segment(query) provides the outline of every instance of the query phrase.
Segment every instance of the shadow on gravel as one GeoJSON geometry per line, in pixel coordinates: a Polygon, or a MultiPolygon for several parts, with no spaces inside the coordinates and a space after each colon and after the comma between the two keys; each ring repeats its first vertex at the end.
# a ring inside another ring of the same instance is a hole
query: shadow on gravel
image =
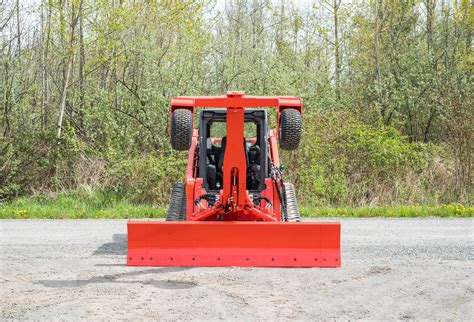
{"type": "Polygon", "coordinates": [[[157,280],[153,279],[141,280],[121,280],[119,279],[130,277],[138,277],[149,274],[158,274],[176,272],[182,271],[190,269],[190,267],[163,267],[160,268],[136,271],[107,275],[96,277],[92,277],[88,279],[76,280],[40,280],[33,283],[42,285],[46,287],[59,288],[82,287],[92,284],[109,283],[132,284],[152,285],[153,286],[164,289],[188,289],[197,286],[197,283],[190,281],[168,280],[157,280]]]}
{"type": "Polygon", "coordinates": [[[100,246],[96,249],[93,254],[96,255],[126,255],[127,253],[127,249],[128,243],[127,238],[127,234],[114,234],[113,237],[113,241],[111,242],[106,243],[100,246]]]}

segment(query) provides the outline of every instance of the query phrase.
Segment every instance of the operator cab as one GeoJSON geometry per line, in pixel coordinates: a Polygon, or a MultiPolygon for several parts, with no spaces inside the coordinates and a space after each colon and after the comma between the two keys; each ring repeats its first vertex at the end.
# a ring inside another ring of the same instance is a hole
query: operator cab
{"type": "Polygon", "coordinates": [[[218,192],[223,186],[223,174],[222,170],[225,152],[229,149],[243,149],[246,158],[247,176],[246,184],[247,190],[254,192],[259,192],[265,189],[265,179],[268,175],[268,148],[267,144],[268,140],[267,111],[263,109],[246,109],[244,115],[244,139],[241,146],[227,146],[226,125],[227,109],[206,109],[201,111],[200,117],[199,136],[199,177],[203,178],[203,188],[211,193],[213,191],[218,192]]]}

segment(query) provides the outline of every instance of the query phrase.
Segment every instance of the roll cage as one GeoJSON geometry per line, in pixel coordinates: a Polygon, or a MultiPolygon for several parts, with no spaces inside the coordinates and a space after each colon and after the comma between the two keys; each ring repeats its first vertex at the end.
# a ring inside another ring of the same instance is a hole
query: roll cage
{"type": "MultiPolygon", "coordinates": [[[[198,150],[199,158],[198,177],[203,179],[203,188],[210,192],[216,192],[222,187],[222,183],[218,181],[222,179],[222,159],[226,149],[243,149],[246,157],[247,169],[247,189],[250,192],[260,192],[266,188],[265,179],[269,176],[268,133],[267,111],[263,109],[246,109],[244,113],[244,123],[254,123],[256,126],[256,136],[255,140],[246,140],[245,137],[241,147],[237,146],[229,147],[221,143],[221,147],[217,147],[212,140],[210,128],[214,122],[226,122],[227,118],[227,109],[208,109],[202,111],[200,115],[199,126],[199,135],[198,150]],[[217,185],[212,183],[215,170],[217,185]]],[[[225,140],[224,136],[221,140],[225,140]]]]}

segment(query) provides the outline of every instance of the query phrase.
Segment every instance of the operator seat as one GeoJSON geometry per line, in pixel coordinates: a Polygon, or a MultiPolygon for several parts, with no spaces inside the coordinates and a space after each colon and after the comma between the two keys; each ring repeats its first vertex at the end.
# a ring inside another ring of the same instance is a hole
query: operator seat
{"type": "MultiPolygon", "coordinates": [[[[225,152],[226,150],[227,137],[226,136],[222,138],[220,150],[216,155],[217,159],[216,180],[216,184],[219,183],[219,189],[221,189],[223,185],[223,174],[222,170],[225,152]]],[[[249,167],[249,163],[248,150],[247,150],[245,138],[243,140],[243,144],[244,152],[246,160],[246,164],[247,168],[249,167]]]]}

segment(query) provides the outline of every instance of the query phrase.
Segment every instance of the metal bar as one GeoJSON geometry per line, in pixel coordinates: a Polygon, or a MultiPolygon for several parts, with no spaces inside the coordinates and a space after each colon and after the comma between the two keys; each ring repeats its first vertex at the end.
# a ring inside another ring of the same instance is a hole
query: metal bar
{"type": "Polygon", "coordinates": [[[207,219],[217,214],[221,211],[223,210],[223,208],[221,204],[218,204],[211,208],[205,209],[197,213],[191,217],[191,220],[194,221],[202,221],[207,219]]]}
{"type": "Polygon", "coordinates": [[[225,204],[232,197],[232,187],[236,188],[237,200],[232,200],[233,203],[242,207],[246,205],[246,178],[247,170],[244,140],[244,108],[227,108],[226,131],[227,140],[222,170],[223,174],[223,186],[222,203],[225,204]],[[235,185],[231,182],[233,169],[237,173],[233,179],[236,180],[235,185]]]}
{"type": "Polygon", "coordinates": [[[235,107],[278,107],[279,109],[287,107],[297,108],[301,113],[302,102],[300,98],[289,96],[249,96],[242,92],[231,92],[233,91],[227,93],[227,95],[221,96],[182,96],[176,97],[171,100],[172,111],[176,107],[185,108],[189,108],[192,110],[196,107],[216,107],[220,108],[235,107]]]}
{"type": "Polygon", "coordinates": [[[261,219],[265,221],[276,222],[274,221],[279,221],[277,218],[269,214],[267,214],[257,209],[252,207],[249,207],[245,209],[249,214],[261,219]]]}

